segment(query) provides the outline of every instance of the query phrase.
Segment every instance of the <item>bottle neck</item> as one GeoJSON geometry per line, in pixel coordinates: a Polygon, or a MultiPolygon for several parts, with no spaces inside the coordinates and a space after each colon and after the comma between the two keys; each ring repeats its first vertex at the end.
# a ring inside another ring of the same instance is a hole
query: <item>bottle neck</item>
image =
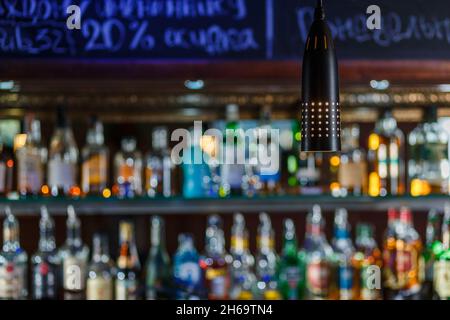
{"type": "Polygon", "coordinates": [[[151,236],[151,245],[153,249],[165,249],[165,232],[164,227],[160,226],[156,227],[152,227],[151,236]]]}
{"type": "Polygon", "coordinates": [[[79,227],[77,226],[69,226],[67,230],[67,237],[66,241],[68,246],[71,247],[80,247],[82,244],[81,235],[81,231],[79,227]]]}
{"type": "Polygon", "coordinates": [[[39,144],[41,141],[41,135],[40,122],[37,120],[31,120],[26,126],[26,131],[25,129],[26,135],[27,143],[39,144]]]}
{"type": "Polygon", "coordinates": [[[109,252],[107,243],[99,239],[94,239],[93,248],[93,258],[92,258],[94,262],[105,262],[109,261],[110,257],[109,256],[109,252]]]}
{"type": "Polygon", "coordinates": [[[43,252],[51,252],[55,250],[56,246],[54,237],[53,230],[47,229],[45,230],[41,230],[40,233],[39,246],[39,250],[43,252]]]}
{"type": "Polygon", "coordinates": [[[87,135],[86,139],[88,145],[101,146],[104,144],[104,137],[103,128],[101,124],[96,124],[93,128],[89,129],[87,135]]]}

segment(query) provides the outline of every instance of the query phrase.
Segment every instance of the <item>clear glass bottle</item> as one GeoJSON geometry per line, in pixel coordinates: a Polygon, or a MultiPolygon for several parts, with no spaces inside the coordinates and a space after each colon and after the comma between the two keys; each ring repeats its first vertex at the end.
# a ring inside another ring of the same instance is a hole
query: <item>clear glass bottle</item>
{"type": "Polygon", "coordinates": [[[230,282],[228,269],[227,254],[225,250],[225,243],[224,234],[222,228],[222,221],[220,217],[215,215],[209,217],[206,231],[205,252],[201,259],[200,264],[205,274],[205,282],[209,300],[227,300],[229,296],[229,292],[230,282]]]}
{"type": "Polygon", "coordinates": [[[41,209],[41,218],[39,224],[40,235],[38,247],[38,251],[33,256],[31,260],[32,268],[32,300],[54,300],[58,298],[59,276],[60,260],[56,249],[56,245],[54,235],[54,221],[50,216],[46,207],[44,205],[41,209]]]}
{"type": "Polygon", "coordinates": [[[13,191],[13,180],[15,168],[15,161],[13,153],[11,148],[6,145],[4,141],[0,141],[0,196],[8,196],[9,193],[13,191]]]}
{"type": "Polygon", "coordinates": [[[254,263],[254,258],[249,250],[248,235],[248,231],[245,226],[245,221],[243,215],[239,213],[236,213],[233,218],[230,253],[232,258],[230,273],[231,286],[230,291],[230,299],[235,300],[252,300],[254,297],[254,291],[256,282],[256,278],[252,270],[254,263]]]}
{"type": "Polygon", "coordinates": [[[399,223],[399,217],[398,212],[393,208],[389,208],[387,215],[387,228],[384,235],[383,242],[383,275],[384,297],[390,300],[394,298],[397,294],[399,287],[396,272],[397,250],[396,251],[397,235],[397,226],[399,223]]]}
{"type": "Polygon", "coordinates": [[[142,195],[142,157],[140,152],[136,150],[136,139],[129,137],[121,140],[122,150],[116,154],[114,161],[115,169],[115,183],[118,196],[124,198],[131,198],[142,195]]]}
{"type": "Polygon", "coordinates": [[[221,170],[221,182],[219,190],[219,195],[222,197],[237,196],[242,195],[242,182],[245,170],[245,150],[243,150],[243,135],[239,134],[240,130],[239,125],[239,106],[232,104],[227,106],[226,111],[226,124],[225,128],[224,141],[221,170]]]}
{"type": "MultiPolygon", "coordinates": [[[[420,195],[439,194],[444,194],[448,195],[450,192],[449,188],[450,176],[449,147],[449,138],[445,129],[438,123],[437,109],[434,105],[425,109],[425,121],[423,125],[423,134],[425,138],[421,155],[421,166],[419,179],[422,183],[422,191],[420,195]]],[[[415,195],[413,191],[413,185],[411,185],[411,193],[415,195]]]]}
{"type": "Polygon", "coordinates": [[[167,252],[165,244],[165,225],[163,220],[157,216],[151,217],[151,246],[146,266],[146,300],[152,300],[171,299],[171,274],[172,274],[170,262],[170,258],[167,252]]]}
{"type": "Polygon", "coordinates": [[[344,197],[350,195],[360,196],[367,193],[367,176],[368,178],[366,155],[364,151],[359,146],[359,142],[360,130],[358,125],[354,125],[343,128],[342,132],[342,153],[338,156],[334,156],[330,158],[330,166],[336,166],[337,172],[337,185],[333,187],[333,184],[331,187],[332,195],[344,197]]]}
{"type": "Polygon", "coordinates": [[[96,233],[93,237],[92,252],[92,258],[88,268],[88,273],[86,289],[86,300],[113,300],[113,264],[109,254],[109,248],[107,236],[96,233]]]}
{"type": "Polygon", "coordinates": [[[178,238],[178,248],[173,258],[174,264],[174,270],[173,275],[175,290],[175,298],[181,300],[197,300],[205,298],[204,281],[204,277],[203,272],[200,266],[200,257],[195,247],[192,235],[186,234],[180,234],[178,238]]]}
{"type": "Polygon", "coordinates": [[[337,264],[335,260],[333,249],[328,243],[323,231],[324,226],[324,222],[320,206],[315,205],[307,217],[307,223],[304,246],[304,250],[306,255],[306,298],[311,300],[320,299],[325,299],[332,300],[337,299],[339,295],[336,285],[335,273],[337,264]]]}
{"type": "Polygon", "coordinates": [[[72,130],[69,125],[64,108],[59,107],[57,111],[57,122],[55,131],[51,139],[49,151],[49,158],[47,172],[47,180],[52,196],[59,196],[64,195],[79,196],[79,188],[77,187],[78,167],[78,151],[72,130]]]}
{"type": "Polygon", "coordinates": [[[85,298],[86,280],[89,255],[89,249],[83,242],[81,236],[81,222],[77,216],[73,206],[69,205],[67,208],[68,217],[66,223],[67,232],[66,241],[59,251],[60,259],[62,263],[62,271],[64,299],[69,300],[79,300],[85,298]]]}
{"type": "Polygon", "coordinates": [[[145,189],[148,196],[153,198],[157,196],[170,197],[174,195],[173,184],[175,166],[172,162],[169,148],[168,147],[168,133],[166,127],[156,127],[152,133],[152,151],[146,155],[145,166],[145,189]]]}
{"type": "Polygon", "coordinates": [[[352,263],[352,258],[355,252],[355,249],[352,242],[350,232],[350,225],[348,221],[348,214],[346,209],[340,208],[335,210],[334,229],[334,237],[332,243],[335,255],[337,256],[338,264],[338,271],[337,280],[339,292],[339,300],[353,300],[355,296],[354,289],[354,279],[355,275],[352,263]]]}
{"type": "Polygon", "coordinates": [[[319,153],[312,153],[300,152],[299,163],[299,170],[298,174],[300,182],[300,193],[304,195],[319,195],[323,193],[324,189],[321,183],[322,176],[321,172],[323,163],[323,154],[319,153]]]}
{"type": "Polygon", "coordinates": [[[16,218],[12,213],[10,208],[6,206],[5,211],[6,217],[3,223],[3,246],[0,255],[0,300],[13,300],[26,299],[28,294],[27,278],[28,276],[28,257],[26,252],[21,248],[19,238],[19,224],[16,218]]]}
{"type": "Polygon", "coordinates": [[[115,300],[137,300],[140,298],[139,281],[141,266],[139,259],[135,242],[134,227],[131,222],[122,221],[119,226],[120,246],[120,252],[117,261],[117,270],[115,280],[115,300]]]}
{"type": "Polygon", "coordinates": [[[360,300],[378,300],[382,298],[381,289],[381,279],[373,279],[373,275],[379,275],[378,270],[381,273],[382,262],[381,253],[373,236],[374,232],[374,228],[370,225],[366,224],[358,224],[356,230],[357,235],[356,238],[356,251],[353,258],[353,264],[355,271],[355,299],[360,300]]]}
{"type": "Polygon", "coordinates": [[[277,268],[278,284],[279,291],[283,299],[288,300],[300,300],[304,298],[305,290],[305,258],[303,252],[299,252],[294,222],[290,219],[285,219],[284,224],[283,248],[280,256],[279,263],[277,268]]]}
{"type": "Polygon", "coordinates": [[[95,195],[100,196],[107,187],[108,181],[109,155],[109,151],[104,142],[104,132],[103,125],[95,116],[91,118],[90,128],[88,130],[86,138],[86,144],[82,150],[82,161],[81,186],[83,194],[88,195],[95,195]]]}
{"type": "Polygon", "coordinates": [[[275,249],[275,239],[270,217],[265,213],[261,213],[259,216],[259,221],[257,243],[257,248],[258,252],[256,258],[256,275],[257,279],[256,290],[256,298],[263,300],[280,300],[281,296],[278,290],[278,285],[276,276],[278,259],[275,249]]]}
{"type": "Polygon", "coordinates": [[[30,115],[25,117],[25,126],[26,140],[24,146],[16,151],[17,164],[18,168],[17,175],[17,181],[18,191],[21,196],[36,196],[41,193],[41,189],[44,184],[45,170],[45,164],[47,160],[47,150],[41,143],[41,130],[40,121],[30,115]]]}
{"type": "Polygon", "coordinates": [[[369,149],[368,155],[369,171],[369,187],[368,191],[369,195],[374,197],[392,195],[402,195],[405,191],[404,137],[402,132],[397,126],[397,122],[393,116],[391,109],[383,110],[382,114],[375,126],[375,130],[369,137],[368,145],[369,149]]]}

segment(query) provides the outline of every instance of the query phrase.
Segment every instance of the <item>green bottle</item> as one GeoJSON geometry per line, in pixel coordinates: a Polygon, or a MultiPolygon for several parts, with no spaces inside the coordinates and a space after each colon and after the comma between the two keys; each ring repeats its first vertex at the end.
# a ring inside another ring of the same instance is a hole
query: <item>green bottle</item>
{"type": "Polygon", "coordinates": [[[284,242],[282,251],[279,262],[277,273],[278,276],[279,290],[283,299],[288,300],[298,300],[303,299],[305,287],[305,274],[304,255],[298,251],[298,247],[294,223],[291,219],[286,219],[284,222],[284,242]]]}
{"type": "Polygon", "coordinates": [[[434,265],[434,287],[439,299],[442,300],[450,300],[450,207],[447,205],[445,212],[444,220],[442,228],[442,245],[435,245],[433,249],[434,249],[435,256],[436,261],[434,265]]]}
{"type": "Polygon", "coordinates": [[[422,255],[423,259],[423,263],[424,271],[423,269],[424,282],[422,288],[422,299],[431,299],[435,298],[434,288],[433,287],[434,269],[434,265],[436,261],[436,257],[434,253],[433,248],[440,243],[439,236],[439,231],[440,215],[436,210],[432,209],[428,214],[428,219],[426,231],[426,242],[425,249],[422,255]]]}

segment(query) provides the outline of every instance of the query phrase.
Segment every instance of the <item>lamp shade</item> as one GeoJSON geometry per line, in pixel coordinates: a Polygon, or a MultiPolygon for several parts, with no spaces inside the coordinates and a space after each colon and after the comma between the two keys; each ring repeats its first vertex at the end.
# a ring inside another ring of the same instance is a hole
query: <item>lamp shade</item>
{"type": "Polygon", "coordinates": [[[339,98],[339,81],[338,66],[331,32],[325,20],[325,15],[322,1],[318,1],[314,20],[310,29],[307,40],[303,60],[301,115],[301,150],[307,152],[339,152],[341,149],[340,107],[339,98]]]}

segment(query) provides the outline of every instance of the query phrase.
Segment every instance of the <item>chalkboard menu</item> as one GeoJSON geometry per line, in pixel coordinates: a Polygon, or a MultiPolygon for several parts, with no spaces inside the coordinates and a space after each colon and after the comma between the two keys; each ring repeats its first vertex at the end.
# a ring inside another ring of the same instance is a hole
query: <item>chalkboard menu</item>
{"type": "MultiPolygon", "coordinates": [[[[307,33],[313,17],[315,0],[0,0],[0,57],[7,58],[130,59],[222,60],[288,60],[301,58],[307,33]],[[66,24],[69,15],[66,9],[71,5],[78,5],[81,11],[80,29],[69,30],[66,24]]],[[[336,44],[339,58],[344,59],[450,59],[450,0],[325,0],[327,16],[336,44]],[[380,30],[367,30],[366,23],[368,6],[375,3],[381,8],[382,26],[380,30]]]]}

